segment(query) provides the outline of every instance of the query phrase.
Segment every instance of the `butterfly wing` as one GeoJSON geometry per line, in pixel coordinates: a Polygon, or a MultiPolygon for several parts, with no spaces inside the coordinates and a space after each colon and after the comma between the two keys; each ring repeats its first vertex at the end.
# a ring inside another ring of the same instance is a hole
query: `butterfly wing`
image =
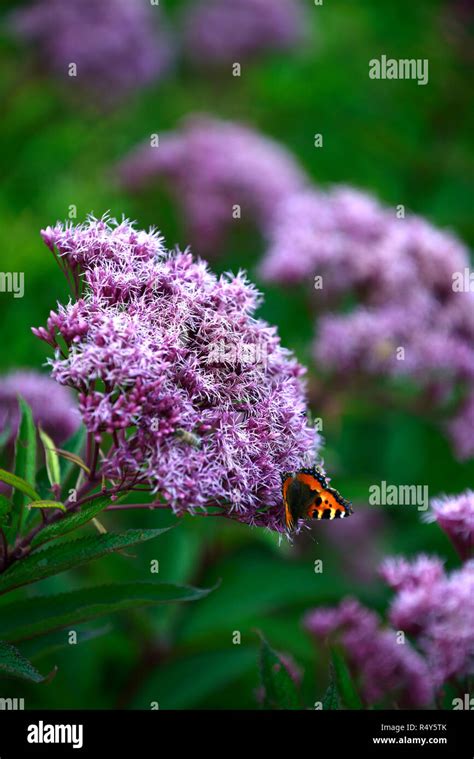
{"type": "Polygon", "coordinates": [[[285,509],[285,523],[288,530],[294,530],[299,519],[307,518],[326,519],[330,520],[350,516],[353,512],[351,503],[342,497],[338,491],[330,486],[324,473],[318,466],[310,469],[301,469],[294,473],[285,473],[282,477],[282,490],[285,509]]]}
{"type": "Polygon", "coordinates": [[[344,518],[351,515],[353,512],[351,503],[342,497],[338,491],[330,487],[321,490],[311,506],[308,515],[310,518],[323,519],[329,519],[344,518]]]}
{"type": "Polygon", "coordinates": [[[307,517],[314,501],[317,497],[321,486],[315,478],[304,472],[299,472],[294,475],[288,474],[283,480],[282,489],[285,508],[285,521],[287,529],[292,530],[294,529],[299,519],[307,517]]]}

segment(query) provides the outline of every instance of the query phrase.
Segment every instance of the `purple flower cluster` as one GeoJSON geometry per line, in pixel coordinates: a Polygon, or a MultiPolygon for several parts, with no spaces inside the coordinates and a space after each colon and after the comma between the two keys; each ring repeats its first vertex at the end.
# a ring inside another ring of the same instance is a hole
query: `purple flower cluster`
{"type": "Polygon", "coordinates": [[[441,561],[422,556],[410,563],[402,559],[387,559],[381,569],[383,577],[397,592],[391,606],[389,615],[390,621],[395,627],[413,635],[429,666],[436,689],[451,678],[464,678],[474,674],[474,561],[467,561],[462,568],[448,575],[443,572],[441,561]]]}
{"type": "Polygon", "coordinates": [[[58,382],[78,390],[80,410],[87,429],[99,442],[107,432],[114,440],[102,463],[102,472],[112,480],[145,483],[178,513],[218,503],[237,520],[283,531],[280,472],[294,469],[314,459],[319,442],[318,434],[307,424],[302,368],[280,342],[275,329],[253,315],[262,298],[242,273],[216,277],[202,260],[194,260],[189,252],[166,252],[161,238],[152,230],[148,233],[135,230],[126,220],[121,223],[105,218],[76,226],[58,225],[43,232],[44,240],[73,275],[82,279],[82,297],[50,314],[47,325],[35,333],[57,349],[51,371],[58,382]],[[67,346],[66,354],[59,349],[58,335],[67,346]]]}
{"type": "Polygon", "coordinates": [[[76,82],[81,92],[93,97],[98,102],[115,103],[129,92],[140,88],[159,78],[168,70],[172,56],[172,46],[159,9],[153,8],[147,0],[66,0],[37,0],[33,4],[15,12],[12,19],[13,28],[18,37],[34,45],[42,65],[72,86],[76,82]],[[71,76],[70,64],[75,64],[77,72],[71,76]]]}
{"type": "MultiPolygon", "coordinates": [[[[415,379],[431,408],[443,408],[459,392],[464,392],[474,379],[474,293],[454,287],[454,277],[469,267],[469,252],[457,238],[414,215],[398,218],[395,211],[383,207],[369,196],[343,186],[327,193],[309,190],[288,196],[279,207],[269,234],[269,248],[260,268],[263,279],[279,283],[312,282],[315,276],[322,277],[322,288],[314,290],[326,313],[319,321],[315,353],[316,361],[332,372],[403,376],[415,379]],[[342,298],[349,293],[357,298],[357,306],[344,315],[326,312],[339,306],[342,298]]],[[[458,455],[465,458],[474,454],[474,427],[471,423],[474,412],[474,397],[471,393],[456,412],[448,428],[458,455]]]]}
{"type": "Polygon", "coordinates": [[[199,0],[192,9],[186,11],[185,32],[185,47],[192,60],[198,63],[217,63],[240,62],[270,50],[285,50],[296,46],[304,37],[305,21],[301,3],[297,0],[238,0],[199,0]]]}
{"type": "Polygon", "coordinates": [[[304,187],[307,180],[302,171],[286,150],[271,140],[242,125],[204,116],[188,118],[181,130],[160,136],[159,148],[146,144],[136,149],[118,165],[119,180],[128,190],[136,190],[162,177],[171,188],[185,214],[189,237],[197,250],[204,254],[215,252],[224,241],[226,232],[238,218],[247,219],[266,229],[271,225],[277,208],[287,195],[304,187]],[[241,211],[235,216],[236,206],[241,211]]]}
{"type": "Polygon", "coordinates": [[[32,371],[14,371],[0,378],[0,433],[10,431],[10,440],[14,439],[18,431],[19,417],[18,396],[22,396],[31,407],[35,423],[43,428],[58,445],[72,435],[80,424],[80,418],[72,394],[64,388],[57,385],[51,378],[32,371]]]}
{"type": "Polygon", "coordinates": [[[424,659],[407,641],[398,642],[396,630],[381,627],[381,622],[378,615],[362,606],[354,599],[346,599],[337,608],[320,608],[310,612],[305,616],[304,623],[306,629],[318,640],[336,637],[344,647],[351,667],[358,676],[363,697],[370,705],[388,698],[395,700],[402,706],[426,706],[433,701],[433,688],[429,669],[424,659]]]}

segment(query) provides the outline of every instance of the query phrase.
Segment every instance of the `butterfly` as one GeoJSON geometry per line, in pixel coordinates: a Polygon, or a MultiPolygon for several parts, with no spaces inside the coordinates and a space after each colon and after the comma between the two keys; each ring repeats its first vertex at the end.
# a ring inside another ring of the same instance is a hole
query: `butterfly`
{"type": "Polygon", "coordinates": [[[285,523],[288,530],[294,530],[299,520],[304,518],[327,519],[345,518],[353,513],[352,504],[341,496],[339,492],[330,486],[324,473],[320,467],[315,466],[311,468],[303,468],[293,472],[286,472],[281,475],[283,500],[285,509],[285,523]]]}

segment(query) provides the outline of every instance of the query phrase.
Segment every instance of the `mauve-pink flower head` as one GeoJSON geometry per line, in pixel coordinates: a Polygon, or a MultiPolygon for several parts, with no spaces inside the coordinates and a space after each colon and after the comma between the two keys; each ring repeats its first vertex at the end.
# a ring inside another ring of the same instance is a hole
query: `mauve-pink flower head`
{"type": "Polygon", "coordinates": [[[53,346],[59,333],[67,346],[66,357],[58,351],[51,362],[54,379],[78,391],[80,410],[85,426],[99,441],[106,432],[116,440],[102,465],[105,474],[115,481],[133,473],[179,514],[213,504],[223,505],[233,517],[250,524],[261,524],[283,532],[284,526],[280,474],[314,462],[321,439],[307,420],[302,367],[281,344],[275,328],[255,316],[262,296],[243,274],[215,276],[204,261],[194,260],[190,252],[167,252],[158,233],[137,232],[130,222],[91,218],[83,225],[49,228],[44,235],[46,243],[82,282],[82,297],[52,312],[46,325],[35,333],[53,346]]]}

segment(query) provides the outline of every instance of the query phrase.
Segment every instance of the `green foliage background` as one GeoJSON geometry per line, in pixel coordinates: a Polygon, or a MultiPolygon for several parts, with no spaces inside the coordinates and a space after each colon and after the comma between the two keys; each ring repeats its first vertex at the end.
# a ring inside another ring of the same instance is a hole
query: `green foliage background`
{"type": "MultiPolygon", "coordinates": [[[[396,2],[326,0],[321,7],[305,0],[313,27],[309,46],[292,54],[267,56],[255,63],[244,63],[241,78],[232,78],[229,71],[202,73],[181,62],[168,80],[134,97],[113,113],[97,113],[35,69],[34,57],[4,34],[0,46],[2,115],[1,132],[0,246],[3,270],[25,272],[26,291],[23,300],[0,294],[1,371],[27,366],[40,368],[48,355],[46,347],[31,335],[30,326],[44,323],[50,309],[67,298],[64,282],[39,236],[40,228],[67,217],[70,204],[77,205],[79,221],[90,211],[134,218],[142,228],[154,224],[164,232],[169,245],[186,245],[180,211],[158,187],[133,198],[115,187],[109,169],[125,152],[152,133],[174,128],[182,117],[197,111],[246,122],[287,145],[318,184],[349,183],[373,193],[389,205],[399,204],[457,232],[470,246],[474,241],[472,210],[474,113],[471,106],[467,27],[458,36],[452,32],[453,1],[396,2]],[[396,58],[428,58],[430,80],[425,88],[412,81],[373,81],[368,78],[368,60],[383,54],[396,58]],[[324,149],[313,148],[316,132],[324,134],[324,149]]],[[[160,560],[160,579],[206,587],[221,583],[210,595],[195,603],[128,613],[80,626],[78,646],[68,646],[66,630],[49,635],[47,651],[32,640],[22,648],[43,674],[58,666],[58,673],[50,684],[26,686],[0,679],[0,696],[22,695],[30,707],[149,708],[152,701],[164,708],[257,708],[259,637],[260,629],[276,651],[291,654],[303,672],[301,700],[306,706],[323,697],[330,679],[327,652],[316,651],[300,625],[305,610],[352,594],[381,611],[389,596],[375,575],[377,554],[437,552],[453,567],[457,562],[447,540],[434,525],[422,525],[416,508],[385,508],[383,526],[370,537],[374,555],[367,557],[367,579],[357,579],[347,567],[362,549],[347,531],[347,543],[337,550],[327,535],[339,525],[325,522],[293,546],[266,532],[212,519],[186,518],[164,536],[137,548],[132,558],[116,555],[40,583],[36,590],[14,592],[20,598],[41,592],[64,592],[80,586],[150,578],[150,560],[160,560]],[[233,631],[241,631],[242,645],[232,645],[233,631]],[[313,572],[316,559],[324,560],[324,573],[313,572]]],[[[361,506],[367,499],[369,485],[379,482],[428,485],[432,496],[474,486],[474,463],[458,464],[436,422],[353,399],[325,425],[325,462],[341,492],[361,506]]],[[[300,292],[264,287],[266,298],[261,314],[278,326],[285,344],[310,366],[310,375],[317,376],[319,368],[310,363],[310,340],[314,328],[300,292]]],[[[235,231],[226,251],[213,265],[216,270],[248,268],[251,275],[264,247],[254,229],[235,231]]],[[[107,527],[161,527],[176,523],[171,515],[148,512],[107,516],[107,527]]],[[[163,10],[177,19],[186,2],[162,1],[163,10]]],[[[3,4],[4,12],[19,3],[3,4]]]]}

